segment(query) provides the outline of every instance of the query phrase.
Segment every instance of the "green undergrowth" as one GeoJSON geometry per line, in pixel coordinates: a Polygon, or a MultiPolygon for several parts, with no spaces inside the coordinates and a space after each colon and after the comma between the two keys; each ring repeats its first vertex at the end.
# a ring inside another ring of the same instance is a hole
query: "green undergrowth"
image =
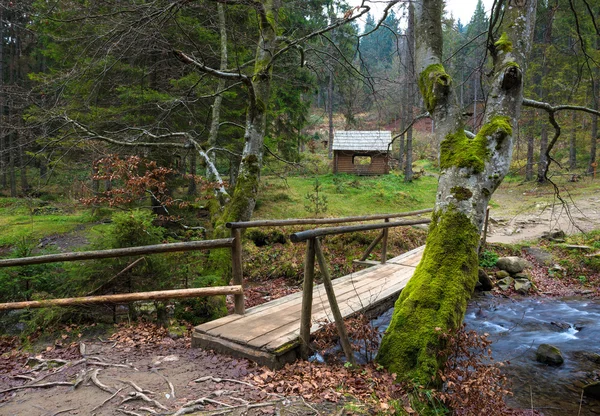
{"type": "Polygon", "coordinates": [[[269,176],[263,178],[256,209],[253,218],[277,219],[290,218],[309,218],[315,216],[305,210],[304,205],[306,195],[313,192],[315,178],[318,178],[323,194],[327,199],[327,208],[326,217],[336,217],[401,212],[434,207],[437,179],[434,175],[422,176],[413,182],[405,183],[402,175],[392,174],[371,177],[342,174],[328,174],[316,176],[302,176],[282,178],[269,176]]]}
{"type": "Polygon", "coordinates": [[[0,198],[0,247],[13,245],[14,243],[24,239],[39,239],[51,235],[67,233],[72,231],[84,224],[93,221],[93,216],[88,209],[77,208],[71,204],[65,203],[49,203],[41,200],[33,199],[0,198]]]}

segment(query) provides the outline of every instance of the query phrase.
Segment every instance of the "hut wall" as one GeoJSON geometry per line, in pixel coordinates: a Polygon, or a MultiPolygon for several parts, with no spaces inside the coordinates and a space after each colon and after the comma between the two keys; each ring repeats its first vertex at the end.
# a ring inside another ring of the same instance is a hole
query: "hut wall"
{"type": "Polygon", "coordinates": [[[343,151],[339,150],[335,151],[334,160],[334,173],[343,173],[363,175],[377,175],[389,173],[388,160],[388,155],[380,152],[363,152],[343,151]],[[354,157],[369,156],[371,157],[371,164],[366,165],[356,164],[354,162],[354,157]]]}

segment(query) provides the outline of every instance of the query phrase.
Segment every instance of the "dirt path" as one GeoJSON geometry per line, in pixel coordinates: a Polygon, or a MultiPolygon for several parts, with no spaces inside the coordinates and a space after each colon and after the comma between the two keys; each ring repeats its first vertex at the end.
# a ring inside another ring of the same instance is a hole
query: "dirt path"
{"type": "Polygon", "coordinates": [[[75,344],[67,348],[50,348],[36,358],[12,357],[12,368],[3,367],[0,375],[0,400],[0,415],[90,415],[207,414],[250,415],[279,414],[316,415],[314,407],[295,397],[287,397],[267,392],[246,380],[251,373],[262,373],[260,368],[245,360],[238,360],[199,349],[189,349],[189,339],[181,338],[175,340],[168,336],[145,334],[143,328],[120,337],[117,341],[94,341],[75,344]],[[47,387],[22,388],[27,385],[40,385],[48,383],[47,387]],[[144,342],[145,337],[153,337],[153,342],[144,342]]]}
{"type": "Polygon", "coordinates": [[[487,241],[501,243],[512,243],[537,239],[545,233],[555,230],[561,230],[568,234],[587,232],[600,229],[600,179],[597,184],[591,181],[579,184],[570,184],[562,189],[562,196],[568,204],[564,205],[555,196],[552,188],[548,186],[527,188],[519,185],[510,185],[501,187],[494,195],[492,200],[494,204],[490,212],[490,225],[487,241]]]}

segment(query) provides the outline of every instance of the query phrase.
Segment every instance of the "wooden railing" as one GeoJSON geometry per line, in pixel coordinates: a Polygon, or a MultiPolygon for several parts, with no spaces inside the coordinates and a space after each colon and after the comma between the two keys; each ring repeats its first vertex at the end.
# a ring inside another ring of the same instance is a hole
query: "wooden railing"
{"type": "MultiPolygon", "coordinates": [[[[382,229],[382,233],[371,244],[363,256],[363,261],[379,241],[383,240],[382,245],[382,254],[381,263],[385,263],[387,259],[387,240],[389,228],[396,227],[430,223],[432,219],[424,219],[390,222],[388,218],[384,218],[385,222],[377,224],[369,224],[313,229],[292,234],[290,238],[293,243],[307,242],[306,248],[301,316],[300,327],[301,354],[304,358],[308,358],[312,309],[312,299],[315,270],[315,257],[318,261],[331,310],[346,359],[350,362],[354,363],[354,357],[333,289],[331,279],[321,245],[320,238],[327,235],[335,235],[359,231],[364,231],[382,229]]],[[[401,216],[413,215],[416,213],[407,213],[401,216]]]]}
{"type": "MultiPolygon", "coordinates": [[[[220,248],[231,248],[233,254],[234,242],[232,238],[222,239],[185,242],[154,245],[114,249],[44,255],[41,256],[0,260],[0,268],[17,266],[96,259],[123,257],[138,255],[190,251],[220,248]]],[[[0,303],[0,310],[5,310],[29,308],[37,308],[55,306],[69,306],[86,304],[129,302],[139,300],[157,300],[233,294],[237,298],[241,298],[243,303],[243,286],[239,285],[172,290],[118,294],[112,295],[92,296],[34,301],[0,303]]]]}
{"type": "MultiPolygon", "coordinates": [[[[249,228],[255,228],[279,226],[316,225],[326,225],[368,221],[385,220],[383,223],[346,226],[316,229],[291,234],[292,242],[309,241],[313,254],[310,260],[308,254],[305,263],[305,284],[309,275],[311,288],[314,274],[314,265],[315,253],[320,253],[318,238],[327,235],[341,234],[347,232],[381,229],[382,231],[370,245],[362,256],[361,261],[366,259],[379,242],[382,242],[382,253],[381,262],[385,263],[387,256],[387,240],[389,228],[401,226],[428,223],[429,219],[390,222],[391,219],[430,213],[431,209],[410,212],[334,218],[270,220],[260,220],[244,222],[230,222],[225,225],[231,229],[231,238],[165,244],[83,252],[74,252],[13,259],[0,259],[0,268],[7,267],[60,262],[121,257],[149,254],[203,250],[218,248],[230,248],[232,259],[232,286],[227,286],[146,292],[49,300],[6,303],[0,304],[0,310],[101,303],[113,303],[140,300],[152,300],[234,294],[234,310],[235,314],[244,314],[242,230],[249,228]]],[[[322,274],[327,273],[323,257],[322,274]]]]}

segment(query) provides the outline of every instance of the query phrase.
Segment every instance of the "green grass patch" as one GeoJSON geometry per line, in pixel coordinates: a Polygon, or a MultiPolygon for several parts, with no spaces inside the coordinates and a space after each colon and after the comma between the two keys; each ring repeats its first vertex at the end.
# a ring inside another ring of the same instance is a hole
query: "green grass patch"
{"type": "Polygon", "coordinates": [[[30,200],[11,198],[0,198],[0,247],[13,245],[17,241],[25,239],[39,239],[50,235],[61,234],[73,231],[82,224],[92,221],[92,216],[88,210],[77,210],[70,206],[51,206],[36,200],[30,200]]]}
{"type": "Polygon", "coordinates": [[[430,176],[424,176],[410,183],[404,183],[402,175],[392,174],[372,177],[343,174],[328,174],[315,176],[295,177],[288,177],[285,181],[277,177],[267,176],[263,178],[260,194],[255,212],[254,218],[282,219],[287,218],[308,218],[314,216],[304,208],[306,195],[314,192],[315,177],[319,179],[322,189],[322,193],[327,197],[327,210],[323,216],[334,217],[400,212],[429,208],[433,208],[437,186],[437,178],[430,176]]]}

